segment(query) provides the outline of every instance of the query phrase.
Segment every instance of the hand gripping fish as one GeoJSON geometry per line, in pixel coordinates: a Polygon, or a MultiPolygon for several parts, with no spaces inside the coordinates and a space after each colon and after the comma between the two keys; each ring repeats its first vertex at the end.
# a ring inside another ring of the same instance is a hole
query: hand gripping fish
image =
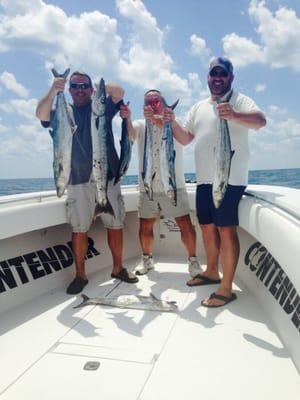
{"type": "Polygon", "coordinates": [[[107,143],[108,129],[106,121],[106,92],[104,79],[102,77],[99,84],[93,95],[92,102],[91,129],[93,156],[93,163],[92,170],[93,178],[95,182],[97,190],[97,203],[95,213],[96,214],[103,212],[114,214],[113,209],[107,197],[108,173],[109,168],[108,165],[108,147],[107,143]]]}
{"type": "MultiPolygon", "coordinates": [[[[219,133],[217,137],[217,145],[215,149],[215,168],[213,186],[212,191],[213,201],[215,208],[219,208],[222,202],[226,192],[228,184],[230,174],[231,162],[234,152],[231,148],[230,134],[227,121],[220,117],[220,126],[219,133]]],[[[232,90],[225,101],[225,102],[229,102],[232,94],[232,90]]]]}
{"type": "Polygon", "coordinates": [[[114,297],[100,297],[90,298],[82,293],[81,296],[83,299],[82,303],[72,308],[78,308],[89,305],[102,305],[130,309],[135,309],[156,311],[169,312],[175,312],[179,309],[175,301],[167,301],[161,300],[157,298],[150,292],[150,296],[132,295],[121,295],[114,297]]]}
{"type": "MultiPolygon", "coordinates": [[[[53,148],[54,156],[53,161],[54,179],[56,188],[57,196],[61,197],[64,193],[70,179],[71,167],[71,159],[73,135],[76,130],[73,114],[67,103],[63,92],[59,92],[56,97],[56,105],[53,117],[51,133],[53,140],[53,148]]],[[[70,71],[69,67],[63,74],[58,74],[57,72],[53,67],[52,72],[55,78],[60,77],[66,79],[70,71]]]]}
{"type": "MultiPolygon", "coordinates": [[[[175,172],[175,161],[176,153],[174,149],[173,132],[172,133],[171,123],[165,123],[163,129],[162,141],[159,155],[160,163],[160,169],[163,187],[165,193],[171,200],[172,204],[177,205],[177,190],[175,172]]],[[[153,123],[146,119],[145,134],[145,138],[143,160],[142,178],[146,192],[151,200],[153,199],[153,195],[152,184],[155,177],[155,171],[153,174],[153,123]]],[[[163,97],[162,99],[164,106],[174,109],[178,103],[179,99],[171,106],[167,105],[163,97]]]]}
{"type": "MultiPolygon", "coordinates": [[[[124,117],[122,120],[121,130],[120,151],[120,159],[117,174],[114,181],[114,184],[118,183],[120,180],[126,173],[128,169],[131,158],[132,150],[132,142],[129,137],[128,132],[127,125],[127,121],[124,117]]],[[[127,106],[130,105],[128,101],[127,106]]]]}

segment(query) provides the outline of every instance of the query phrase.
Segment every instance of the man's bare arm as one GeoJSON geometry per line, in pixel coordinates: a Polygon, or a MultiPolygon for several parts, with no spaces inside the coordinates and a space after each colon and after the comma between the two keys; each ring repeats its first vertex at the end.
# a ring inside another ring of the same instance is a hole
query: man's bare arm
{"type": "Polygon", "coordinates": [[[48,93],[38,102],[36,110],[36,115],[39,120],[44,121],[50,121],[50,114],[52,107],[54,98],[58,92],[64,91],[66,81],[64,78],[58,77],[60,78],[55,78],[51,87],[48,93]]]}

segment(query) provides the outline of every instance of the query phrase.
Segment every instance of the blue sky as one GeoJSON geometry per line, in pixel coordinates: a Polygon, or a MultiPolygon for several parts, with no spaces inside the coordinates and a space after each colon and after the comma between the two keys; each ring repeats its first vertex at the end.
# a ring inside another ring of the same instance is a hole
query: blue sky
{"type": "MultiPolygon", "coordinates": [[[[180,102],[176,110],[178,116],[183,120],[187,111],[195,102],[208,96],[206,80],[209,61],[213,55],[227,55],[233,62],[235,69],[234,88],[252,97],[265,113],[268,121],[267,126],[258,132],[250,132],[251,169],[300,168],[300,116],[299,112],[300,52],[300,0],[216,0],[212,2],[193,0],[178,1],[141,0],[64,0],[0,0],[0,178],[52,177],[52,144],[47,131],[41,128],[34,115],[37,100],[46,93],[52,80],[50,70],[53,65],[60,71],[68,67],[87,71],[96,82],[102,75],[106,81],[119,83],[126,90],[125,99],[130,101],[134,119],[142,117],[142,94],[149,88],[160,88],[169,103],[180,97],[180,102]]],[[[194,172],[193,143],[184,149],[185,172],[194,172]]],[[[138,171],[135,147],[129,173],[133,174],[138,171]]],[[[116,119],[113,125],[117,143],[120,130],[120,120],[116,119]]]]}

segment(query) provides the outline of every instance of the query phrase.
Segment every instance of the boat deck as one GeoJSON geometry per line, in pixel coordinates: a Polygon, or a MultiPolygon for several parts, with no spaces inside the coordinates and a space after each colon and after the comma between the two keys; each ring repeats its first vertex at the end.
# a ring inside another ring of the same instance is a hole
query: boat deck
{"type": "MultiPolygon", "coordinates": [[[[116,399],[137,400],[160,399],[213,399],[248,400],[296,398],[300,391],[300,377],[294,365],[259,304],[247,289],[237,282],[234,289],[239,299],[225,308],[209,309],[200,306],[200,300],[214,290],[215,286],[188,288],[185,283],[188,278],[186,263],[179,259],[175,263],[161,257],[157,261],[155,270],[142,277],[136,286],[108,279],[110,271],[105,270],[90,277],[90,282],[83,292],[90,297],[123,294],[147,294],[151,292],[162,299],[176,300],[179,307],[178,313],[163,313],[151,311],[130,310],[101,306],[89,306],[76,309],[72,308],[81,302],[81,298],[66,296],[64,287],[40,297],[2,316],[0,331],[1,364],[0,369],[0,400],[30,399],[49,400],[95,398],[107,400],[116,399]],[[90,361],[101,362],[97,370],[85,370],[84,365],[90,361]]],[[[127,266],[136,266],[138,259],[127,261],[127,266]]]]}

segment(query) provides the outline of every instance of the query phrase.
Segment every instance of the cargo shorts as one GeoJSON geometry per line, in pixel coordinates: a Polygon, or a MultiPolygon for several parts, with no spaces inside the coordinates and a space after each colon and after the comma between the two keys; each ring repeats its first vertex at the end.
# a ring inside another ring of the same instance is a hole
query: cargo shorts
{"type": "Polygon", "coordinates": [[[107,197],[114,211],[114,215],[106,213],[101,213],[95,216],[95,208],[97,203],[96,198],[96,185],[94,181],[91,181],[86,183],[74,185],[68,185],[67,192],[67,199],[66,203],[67,211],[67,219],[75,233],[88,232],[95,218],[99,216],[101,219],[105,228],[112,229],[121,229],[123,226],[125,215],[125,209],[123,197],[121,191],[120,182],[114,185],[112,180],[108,182],[107,193],[107,197]]]}
{"type": "Polygon", "coordinates": [[[177,204],[175,207],[165,193],[153,193],[153,200],[150,200],[146,192],[140,192],[139,199],[138,212],[140,218],[156,218],[162,215],[167,218],[174,218],[181,217],[190,213],[190,209],[188,197],[186,189],[177,189],[177,204]]]}

